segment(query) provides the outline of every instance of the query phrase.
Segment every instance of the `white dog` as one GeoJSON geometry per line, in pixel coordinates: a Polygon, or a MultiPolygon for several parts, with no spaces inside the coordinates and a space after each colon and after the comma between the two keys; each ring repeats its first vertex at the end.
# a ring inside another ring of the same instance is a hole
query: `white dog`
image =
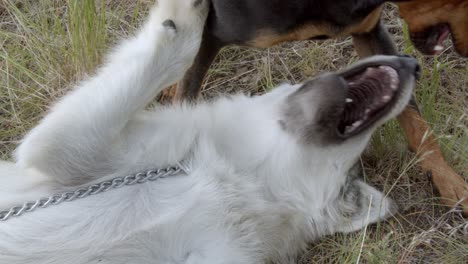
{"type": "Polygon", "coordinates": [[[129,186],[35,211],[0,222],[0,264],[82,264],[87,263],[138,264],[286,263],[292,263],[308,242],[336,232],[351,232],[390,216],[395,210],[393,203],[381,193],[349,173],[367,144],[373,130],[379,125],[398,114],[408,102],[414,85],[417,65],[413,59],[396,57],[375,57],[361,62],[342,72],[325,74],[299,85],[285,84],[262,96],[248,97],[239,95],[193,106],[159,107],[150,112],[143,110],[162,89],[179,80],[190,66],[197,52],[208,10],[208,0],[159,0],[159,4],[152,9],[149,19],[137,36],[118,46],[95,76],[87,80],[58,102],[42,122],[27,135],[15,154],[16,163],[0,163],[0,211],[22,203],[81,186],[154,168],[164,168],[184,161],[188,166],[185,172],[153,182],[129,186]]]}

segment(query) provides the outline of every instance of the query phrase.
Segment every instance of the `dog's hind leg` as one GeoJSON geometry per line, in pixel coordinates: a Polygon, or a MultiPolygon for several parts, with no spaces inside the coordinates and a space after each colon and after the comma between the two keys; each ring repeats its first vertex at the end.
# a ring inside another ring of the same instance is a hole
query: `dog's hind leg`
{"type": "MultiPolygon", "coordinates": [[[[457,174],[446,162],[443,157],[440,149],[434,136],[431,132],[430,128],[420,115],[418,108],[413,97],[409,106],[399,115],[398,120],[404,131],[411,151],[415,152],[421,160],[419,164],[423,170],[432,176],[432,182],[440,194],[442,200],[447,206],[454,207],[461,201],[462,208],[465,215],[468,216],[468,186],[460,175],[457,174]]],[[[367,33],[357,35],[353,35],[353,41],[359,56],[364,57],[378,54],[393,55],[397,55],[398,51],[389,34],[380,21],[373,30],[367,33]]]]}
{"type": "Polygon", "coordinates": [[[29,134],[16,152],[16,158],[19,164],[25,167],[32,167],[53,178],[62,184],[80,184],[97,177],[113,173],[117,162],[123,163],[121,155],[127,148],[121,144],[127,140],[122,132],[133,118],[147,106],[163,88],[179,80],[192,63],[198,51],[208,10],[208,0],[159,0],[156,6],[151,10],[150,18],[139,33],[133,38],[123,42],[109,57],[107,62],[95,76],[84,82],[60,101],[37,127],[29,134]]]}

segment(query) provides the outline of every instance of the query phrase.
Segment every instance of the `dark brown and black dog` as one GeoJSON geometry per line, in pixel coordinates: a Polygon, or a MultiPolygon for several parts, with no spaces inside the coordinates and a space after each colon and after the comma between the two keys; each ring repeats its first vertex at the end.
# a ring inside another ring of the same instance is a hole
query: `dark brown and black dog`
{"type": "MultiPolygon", "coordinates": [[[[200,50],[193,65],[179,84],[175,95],[175,99],[193,100],[198,96],[204,76],[221,47],[234,44],[259,48],[266,48],[282,42],[289,41],[332,38],[351,35],[357,52],[360,58],[378,54],[394,55],[398,54],[397,48],[379,18],[385,0],[343,0],[339,1],[327,0],[211,0],[211,9],[200,50]]],[[[466,26],[467,14],[467,0],[414,0],[399,2],[403,17],[407,19],[412,38],[419,49],[424,53],[433,54],[442,50],[441,43],[452,31],[458,52],[462,55],[468,55],[466,26]],[[448,6],[441,3],[450,3],[448,6]]],[[[423,170],[432,174],[432,179],[445,204],[452,207],[463,198],[468,198],[468,189],[463,179],[447,165],[433,136],[427,136],[429,128],[418,112],[417,107],[413,102],[398,119],[405,132],[409,144],[409,148],[423,158],[420,164],[423,170]]],[[[468,199],[464,199],[463,206],[464,213],[468,215],[468,199]]]]}

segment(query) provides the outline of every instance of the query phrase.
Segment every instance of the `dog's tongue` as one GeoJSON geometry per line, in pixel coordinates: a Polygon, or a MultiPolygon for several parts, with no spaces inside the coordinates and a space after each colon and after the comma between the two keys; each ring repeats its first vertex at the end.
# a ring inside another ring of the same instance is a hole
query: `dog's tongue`
{"type": "Polygon", "coordinates": [[[443,43],[446,40],[450,33],[450,29],[448,25],[444,24],[440,26],[438,32],[439,30],[439,35],[437,39],[436,45],[433,48],[434,53],[436,54],[440,54],[445,48],[445,47],[443,43]]]}
{"type": "Polygon", "coordinates": [[[446,24],[439,24],[428,29],[422,32],[411,33],[411,39],[416,48],[417,48],[424,53],[434,55],[440,54],[445,48],[443,42],[447,39],[450,34],[450,27],[446,24]]]}

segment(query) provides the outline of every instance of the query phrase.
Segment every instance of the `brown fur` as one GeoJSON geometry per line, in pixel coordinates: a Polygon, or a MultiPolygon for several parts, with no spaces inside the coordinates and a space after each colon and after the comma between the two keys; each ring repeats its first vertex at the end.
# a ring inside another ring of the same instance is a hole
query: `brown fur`
{"type": "Polygon", "coordinates": [[[416,33],[421,32],[428,28],[428,27],[443,23],[446,23],[450,26],[456,49],[461,55],[467,57],[468,55],[468,0],[413,0],[406,2],[401,2],[397,3],[399,7],[401,17],[407,22],[410,33],[416,33]]]}
{"type": "MultiPolygon", "coordinates": [[[[431,174],[433,183],[442,198],[443,203],[452,207],[464,197],[464,200],[461,205],[464,215],[468,217],[468,186],[465,182],[444,160],[438,145],[428,126],[420,116],[414,109],[408,108],[399,116],[398,119],[405,132],[410,149],[416,153],[421,160],[419,164],[423,170],[431,174]]],[[[455,48],[460,55],[468,57],[468,0],[413,0],[411,1],[398,3],[401,17],[407,22],[409,31],[414,34],[422,32],[428,28],[443,23],[447,23],[450,27],[455,48]]]]}
{"type": "Polygon", "coordinates": [[[431,133],[429,127],[421,117],[418,112],[410,107],[407,107],[404,111],[397,119],[404,130],[409,147],[417,156],[421,160],[419,164],[423,170],[429,172],[432,178],[432,182],[442,198],[442,202],[447,205],[452,207],[464,197],[466,199],[461,204],[464,214],[468,216],[468,188],[464,181],[444,160],[440,149],[434,137],[431,133]]]}

